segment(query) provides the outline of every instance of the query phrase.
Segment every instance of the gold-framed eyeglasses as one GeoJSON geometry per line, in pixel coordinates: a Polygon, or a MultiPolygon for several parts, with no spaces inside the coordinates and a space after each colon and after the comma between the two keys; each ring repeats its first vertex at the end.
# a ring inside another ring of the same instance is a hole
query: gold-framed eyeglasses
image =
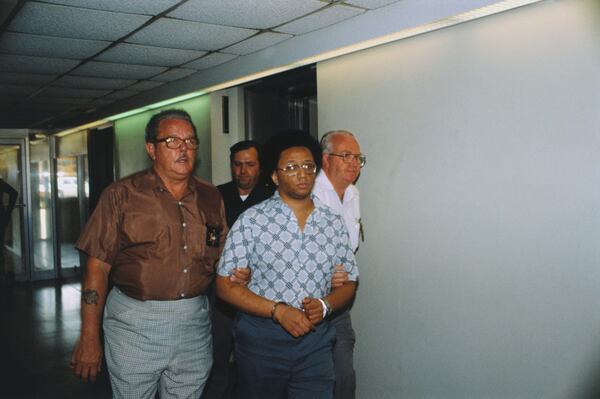
{"type": "Polygon", "coordinates": [[[346,163],[350,163],[355,162],[359,163],[359,164],[361,168],[365,166],[366,162],[366,156],[363,154],[342,153],[340,154],[332,153],[327,154],[330,156],[334,156],[343,158],[343,162],[346,163]]]}
{"type": "Polygon", "coordinates": [[[198,146],[198,140],[194,137],[183,139],[176,137],[171,136],[164,138],[155,140],[155,143],[165,142],[165,145],[170,149],[177,149],[181,148],[181,146],[185,144],[187,148],[192,149],[196,149],[198,146]]]}
{"type": "Polygon", "coordinates": [[[276,168],[283,172],[288,176],[294,177],[299,174],[300,170],[304,171],[305,174],[310,175],[314,175],[317,170],[317,165],[311,162],[307,162],[302,164],[294,164],[292,163],[288,164],[283,168],[276,168]]]}

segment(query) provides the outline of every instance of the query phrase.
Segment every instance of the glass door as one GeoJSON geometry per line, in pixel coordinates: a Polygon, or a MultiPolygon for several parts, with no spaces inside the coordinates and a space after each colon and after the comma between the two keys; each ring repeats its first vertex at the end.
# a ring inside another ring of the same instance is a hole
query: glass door
{"type": "Polygon", "coordinates": [[[32,280],[51,279],[57,276],[55,257],[54,222],[53,218],[52,183],[53,170],[50,154],[50,141],[48,137],[40,137],[30,141],[29,159],[31,186],[31,227],[33,239],[32,244],[32,280]]]}
{"type": "Polygon", "coordinates": [[[25,139],[0,139],[0,278],[7,280],[25,281],[29,279],[28,236],[28,207],[27,182],[26,178],[28,174],[24,167],[26,167],[25,139]]]}
{"type": "Polygon", "coordinates": [[[87,219],[89,192],[89,178],[87,156],[87,136],[85,130],[65,136],[56,138],[55,165],[56,192],[55,196],[56,206],[56,225],[57,229],[56,240],[58,248],[57,253],[60,260],[58,269],[61,277],[79,275],[84,264],[81,254],[75,249],[74,245],[82,230],[87,219]]]}

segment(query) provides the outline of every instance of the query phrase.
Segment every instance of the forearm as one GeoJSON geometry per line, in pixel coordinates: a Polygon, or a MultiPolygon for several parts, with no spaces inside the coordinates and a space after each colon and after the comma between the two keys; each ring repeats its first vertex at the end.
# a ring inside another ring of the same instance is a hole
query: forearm
{"type": "Polygon", "coordinates": [[[256,294],[251,291],[245,286],[231,281],[230,277],[216,276],[216,282],[217,294],[221,299],[230,304],[239,310],[256,316],[270,318],[273,307],[275,302],[267,299],[256,294]]]}
{"type": "Polygon", "coordinates": [[[341,309],[345,306],[351,301],[354,296],[356,288],[356,281],[346,281],[343,285],[339,287],[333,288],[330,294],[325,297],[325,298],[331,307],[332,311],[336,311],[341,309]]]}
{"type": "Polygon", "coordinates": [[[86,271],[84,281],[82,285],[81,316],[82,323],[81,330],[81,337],[84,339],[98,339],[100,335],[101,318],[106,299],[108,287],[108,277],[110,270],[110,265],[96,258],[90,257],[87,263],[86,271]]]}

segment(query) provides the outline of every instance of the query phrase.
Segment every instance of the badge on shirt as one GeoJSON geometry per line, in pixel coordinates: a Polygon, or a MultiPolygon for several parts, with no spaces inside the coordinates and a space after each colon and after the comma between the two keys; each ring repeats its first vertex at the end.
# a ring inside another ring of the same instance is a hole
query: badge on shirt
{"type": "Polygon", "coordinates": [[[219,247],[220,228],[219,230],[219,228],[215,226],[211,226],[207,224],[206,227],[206,244],[211,247],[219,247]]]}

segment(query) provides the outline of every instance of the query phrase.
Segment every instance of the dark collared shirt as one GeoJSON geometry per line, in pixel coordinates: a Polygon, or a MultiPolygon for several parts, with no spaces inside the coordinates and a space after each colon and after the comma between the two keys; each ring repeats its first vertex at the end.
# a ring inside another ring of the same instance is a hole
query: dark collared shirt
{"type": "Polygon", "coordinates": [[[78,249],[111,265],[111,278],[115,285],[127,295],[140,300],[172,300],[194,297],[204,293],[215,274],[215,266],[223,246],[227,230],[223,205],[219,192],[213,185],[191,176],[187,193],[178,201],[172,196],[156,173],[151,169],[127,177],[109,186],[103,193],[97,206],[76,245],[78,249]]]}
{"type": "Polygon", "coordinates": [[[225,206],[227,222],[229,229],[233,225],[238,218],[240,214],[249,208],[265,200],[273,195],[274,189],[265,185],[264,183],[258,182],[246,199],[242,201],[238,190],[234,182],[230,180],[230,182],[217,186],[218,189],[222,195],[225,206]]]}

